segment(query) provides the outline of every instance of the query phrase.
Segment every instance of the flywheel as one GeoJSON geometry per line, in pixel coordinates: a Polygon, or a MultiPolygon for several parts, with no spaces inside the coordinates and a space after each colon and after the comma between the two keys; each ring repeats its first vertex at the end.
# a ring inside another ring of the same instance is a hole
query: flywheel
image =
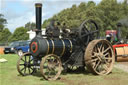
{"type": "Polygon", "coordinates": [[[82,44],[86,45],[87,46],[89,42],[93,40],[98,38],[99,36],[99,28],[95,21],[91,20],[86,20],[80,25],[79,30],[79,38],[82,44]]]}

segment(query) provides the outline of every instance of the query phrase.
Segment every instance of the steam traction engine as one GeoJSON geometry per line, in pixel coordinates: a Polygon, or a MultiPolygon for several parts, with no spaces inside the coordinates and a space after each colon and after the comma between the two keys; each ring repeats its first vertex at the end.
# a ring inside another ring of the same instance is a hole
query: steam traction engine
{"type": "Polygon", "coordinates": [[[31,41],[30,46],[30,53],[26,53],[22,56],[20,58],[17,63],[17,69],[20,74],[24,76],[26,75],[33,74],[35,71],[36,73],[37,67],[38,67],[40,66],[40,70],[43,77],[47,80],[56,80],[59,76],[60,75],[62,70],[72,69],[81,67],[83,68],[86,66],[88,70],[92,72],[94,74],[101,75],[105,75],[111,72],[114,62],[114,56],[112,47],[110,43],[106,40],[97,39],[99,34],[98,32],[99,30],[97,24],[92,20],[86,20],[81,24],[79,28],[75,29],[73,29],[69,32],[63,33],[65,32],[60,33],[56,31],[55,32],[56,27],[55,29],[51,27],[53,29],[49,32],[52,34],[51,36],[45,35],[41,35],[41,16],[42,4],[38,3],[37,5],[36,3],[36,37],[31,41]],[[59,36],[62,34],[68,35],[69,36],[64,36],[62,35],[60,39],[59,36]],[[58,37],[56,34],[60,34],[59,35],[58,37]],[[54,34],[55,33],[56,37],[54,34]]]}
{"type": "Polygon", "coordinates": [[[124,24],[118,23],[117,26],[117,30],[106,30],[106,39],[112,43],[115,56],[115,61],[118,61],[119,56],[120,58],[124,58],[124,59],[128,57],[128,40],[126,36],[126,39],[122,38],[121,33],[122,35],[121,28],[123,25],[124,24]]]}

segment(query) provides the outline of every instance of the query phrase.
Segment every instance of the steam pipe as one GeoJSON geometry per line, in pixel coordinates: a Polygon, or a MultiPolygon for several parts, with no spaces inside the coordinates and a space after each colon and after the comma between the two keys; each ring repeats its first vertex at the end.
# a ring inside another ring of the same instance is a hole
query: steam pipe
{"type": "Polygon", "coordinates": [[[42,4],[41,3],[37,3],[35,4],[36,16],[36,35],[38,36],[39,35],[40,36],[42,34],[41,29],[42,17],[42,4]]]}
{"type": "Polygon", "coordinates": [[[121,38],[121,25],[122,27],[121,23],[118,23],[117,26],[117,36],[120,41],[121,38]]]}

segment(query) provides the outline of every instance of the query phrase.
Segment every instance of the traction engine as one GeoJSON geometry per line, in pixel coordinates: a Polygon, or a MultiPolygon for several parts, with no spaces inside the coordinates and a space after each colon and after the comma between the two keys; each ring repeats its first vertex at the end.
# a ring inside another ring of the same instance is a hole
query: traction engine
{"type": "Polygon", "coordinates": [[[99,29],[97,24],[92,20],[85,20],[79,27],[75,29],[71,29],[70,31],[64,31],[60,32],[60,30],[58,26],[57,25],[49,26],[46,30],[46,35],[42,35],[41,30],[41,19],[42,19],[41,15],[42,8],[42,4],[38,3],[34,6],[36,6],[36,34],[35,38],[32,39],[30,45],[30,52],[28,53],[26,53],[22,56],[20,58],[17,63],[17,69],[20,74],[24,76],[27,75],[34,74],[32,73],[37,72],[38,67],[39,68],[42,75],[46,80],[57,80],[60,75],[62,71],[68,71],[69,69],[72,70],[80,68],[85,68],[85,67],[91,72],[94,74],[101,75],[105,75],[110,73],[113,67],[114,61],[114,55],[112,45],[106,40],[98,39],[99,33],[99,29]]]}

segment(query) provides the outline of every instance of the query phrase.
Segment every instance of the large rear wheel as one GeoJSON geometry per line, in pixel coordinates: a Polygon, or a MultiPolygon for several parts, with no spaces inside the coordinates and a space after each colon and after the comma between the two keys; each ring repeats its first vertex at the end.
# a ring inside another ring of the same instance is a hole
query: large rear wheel
{"type": "Polygon", "coordinates": [[[112,70],[115,60],[112,46],[107,40],[94,40],[90,42],[86,49],[85,56],[84,55],[85,60],[85,64],[86,64],[88,70],[95,74],[100,75],[104,75],[109,74],[112,70]]]}

